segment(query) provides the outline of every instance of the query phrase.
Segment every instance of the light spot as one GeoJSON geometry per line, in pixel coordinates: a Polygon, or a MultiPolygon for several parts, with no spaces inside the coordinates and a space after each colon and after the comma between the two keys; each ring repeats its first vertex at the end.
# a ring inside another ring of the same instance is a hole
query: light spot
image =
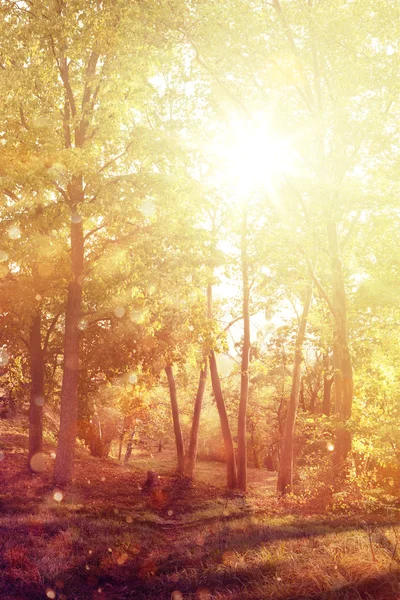
{"type": "Polygon", "coordinates": [[[106,480],[107,479],[103,476],[101,479],[102,482],[105,482],[106,480]]]}
{"type": "Polygon", "coordinates": [[[171,600],[183,600],[183,596],[181,592],[177,590],[176,590],[171,593],[171,600]]]}
{"type": "Polygon", "coordinates": [[[8,364],[9,360],[9,355],[7,351],[3,348],[4,349],[0,349],[0,366],[5,366],[8,364]]]}
{"type": "Polygon", "coordinates": [[[37,396],[36,398],[35,396],[34,402],[36,406],[41,407],[44,405],[45,401],[44,397],[42,396],[37,396]]]}
{"type": "Polygon", "coordinates": [[[4,460],[5,459],[5,455],[3,451],[0,451],[0,462],[4,460]]]}
{"type": "Polygon", "coordinates": [[[20,238],[21,236],[21,231],[18,225],[14,225],[10,227],[9,227],[7,231],[9,238],[15,240],[20,238]]]}
{"type": "Polygon", "coordinates": [[[102,593],[102,588],[98,588],[97,592],[98,590],[98,593],[102,593]]]}
{"type": "Polygon", "coordinates": [[[51,452],[50,456],[51,456],[52,459],[55,459],[56,457],[56,453],[55,452],[51,452]]]}
{"type": "Polygon", "coordinates": [[[142,203],[139,210],[145,217],[149,217],[149,218],[154,216],[156,212],[156,208],[154,202],[150,200],[146,200],[142,202],[142,203]]]}
{"type": "Polygon", "coordinates": [[[109,547],[108,550],[109,553],[113,553],[111,552],[113,551],[111,547],[109,547]]]}
{"type": "Polygon", "coordinates": [[[31,457],[30,462],[30,467],[32,471],[37,472],[43,472],[45,467],[45,464],[44,455],[42,452],[38,452],[31,457]]]}
{"type": "Polygon", "coordinates": [[[78,328],[83,331],[83,330],[87,329],[88,325],[88,321],[85,319],[81,319],[78,324],[78,328]]]}
{"type": "Polygon", "coordinates": [[[169,509],[167,514],[169,515],[167,516],[172,516],[173,514],[173,510],[169,509]]]}
{"type": "Polygon", "coordinates": [[[42,296],[40,294],[36,294],[35,299],[35,300],[39,302],[40,300],[41,302],[42,296]]]}
{"type": "Polygon", "coordinates": [[[149,295],[153,295],[155,293],[156,289],[157,288],[153,285],[151,285],[147,288],[147,292],[149,295]]]}
{"type": "Polygon", "coordinates": [[[132,516],[127,516],[126,518],[126,522],[128,523],[132,523],[133,521],[133,520],[132,516]]]}
{"type": "Polygon", "coordinates": [[[133,322],[139,322],[142,318],[142,311],[138,310],[134,310],[130,312],[130,320],[133,322]]]}
{"type": "Polygon", "coordinates": [[[82,216],[76,213],[71,215],[71,222],[75,224],[81,223],[82,221],[82,216]]]}
{"type": "Polygon", "coordinates": [[[63,496],[62,492],[58,490],[54,493],[53,497],[56,502],[61,502],[63,500],[63,496]]]}
{"type": "Polygon", "coordinates": [[[56,593],[53,589],[49,588],[46,590],[46,594],[47,598],[51,599],[55,599],[56,597],[56,593]]]}
{"type": "Polygon", "coordinates": [[[125,314],[125,308],[121,306],[117,306],[114,310],[114,313],[117,318],[120,318],[124,316],[125,314]]]}
{"type": "Polygon", "coordinates": [[[0,262],[2,262],[7,261],[9,256],[7,252],[4,251],[0,251],[0,262]]]}
{"type": "Polygon", "coordinates": [[[93,552],[94,551],[90,549],[88,552],[88,553],[90,556],[93,552]]]}
{"type": "Polygon", "coordinates": [[[334,444],[330,442],[330,443],[327,444],[327,449],[330,453],[331,452],[334,450],[334,444]]]}
{"type": "Polygon", "coordinates": [[[128,379],[129,383],[134,384],[137,382],[137,378],[136,374],[132,373],[130,374],[128,379]]]}
{"type": "Polygon", "coordinates": [[[282,581],[281,577],[277,576],[276,578],[276,582],[277,580],[278,582],[282,581]]]}
{"type": "Polygon", "coordinates": [[[87,482],[90,486],[91,482],[90,479],[89,481],[88,479],[87,482]]]}
{"type": "Polygon", "coordinates": [[[85,568],[88,572],[90,570],[90,566],[86,564],[85,567],[85,568]]]}
{"type": "Polygon", "coordinates": [[[394,47],[391,45],[390,45],[386,47],[386,54],[389,56],[393,55],[396,51],[394,47]]]}
{"type": "Polygon", "coordinates": [[[122,565],[129,559],[128,554],[124,553],[122,553],[117,559],[117,563],[118,565],[122,565]]]}

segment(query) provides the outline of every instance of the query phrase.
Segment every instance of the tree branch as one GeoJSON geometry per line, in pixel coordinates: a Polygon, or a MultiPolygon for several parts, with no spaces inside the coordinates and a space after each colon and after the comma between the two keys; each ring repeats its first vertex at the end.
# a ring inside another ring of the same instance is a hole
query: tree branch
{"type": "Polygon", "coordinates": [[[98,174],[105,170],[120,158],[126,154],[133,143],[132,139],[127,145],[123,151],[121,153],[107,161],[98,171],[98,174]]]}
{"type": "Polygon", "coordinates": [[[58,320],[62,313],[61,312],[56,314],[53,318],[47,331],[46,334],[43,346],[43,351],[45,355],[47,353],[50,336],[55,327],[58,320]]]}
{"type": "Polygon", "coordinates": [[[333,317],[337,320],[337,314],[331,301],[328,294],[315,274],[313,267],[309,258],[305,256],[305,258],[309,272],[309,273],[315,284],[319,290],[322,296],[326,302],[333,317]]]}

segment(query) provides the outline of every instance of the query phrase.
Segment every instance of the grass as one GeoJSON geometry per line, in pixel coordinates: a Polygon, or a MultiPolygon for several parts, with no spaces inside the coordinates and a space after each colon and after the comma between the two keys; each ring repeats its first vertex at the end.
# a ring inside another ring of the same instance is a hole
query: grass
{"type": "Polygon", "coordinates": [[[207,462],[198,464],[196,482],[191,486],[184,480],[174,478],[174,457],[171,452],[151,457],[136,455],[128,467],[111,460],[101,461],[90,457],[80,448],[77,454],[75,478],[59,502],[55,500],[51,478],[53,442],[46,442],[47,470],[39,475],[32,475],[26,470],[27,438],[25,424],[0,422],[1,444],[5,459],[1,462],[0,517],[0,599],[11,600],[54,598],[60,600],[196,599],[201,600],[313,599],[328,600],[400,600],[399,566],[400,556],[397,546],[400,535],[398,512],[394,509],[369,513],[357,506],[344,506],[342,513],[327,513],[323,507],[294,498],[278,499],[274,494],[275,476],[265,471],[250,470],[250,492],[245,496],[225,492],[224,485],[225,465],[207,462]],[[160,473],[160,485],[151,495],[141,490],[149,468],[160,473]]]}

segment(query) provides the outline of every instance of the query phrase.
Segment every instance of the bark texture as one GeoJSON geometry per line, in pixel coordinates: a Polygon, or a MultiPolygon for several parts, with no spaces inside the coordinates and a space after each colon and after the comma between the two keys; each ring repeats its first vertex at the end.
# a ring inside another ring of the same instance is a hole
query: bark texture
{"type": "Polygon", "coordinates": [[[198,386],[195,401],[194,412],[193,416],[189,449],[187,459],[187,466],[186,473],[189,478],[193,478],[196,463],[198,444],[200,422],[200,418],[203,400],[207,377],[207,364],[205,364],[201,370],[199,378],[198,386]]]}
{"type": "Polygon", "coordinates": [[[174,430],[177,453],[177,463],[178,461],[177,469],[180,474],[184,475],[184,462],[185,464],[184,447],[183,438],[180,424],[179,413],[175,381],[172,368],[172,365],[166,365],[165,370],[167,376],[170,396],[174,430]]]}
{"type": "Polygon", "coordinates": [[[277,492],[281,494],[285,494],[291,491],[293,483],[293,458],[294,436],[295,424],[299,397],[301,373],[301,364],[303,359],[302,352],[306,330],[309,309],[311,304],[313,288],[311,281],[306,292],[302,314],[296,339],[295,355],[293,367],[291,392],[287,410],[287,414],[284,428],[282,450],[280,460],[278,473],[277,492]]]}
{"type": "Polygon", "coordinates": [[[247,407],[249,391],[249,371],[250,349],[250,326],[249,303],[249,271],[248,258],[247,235],[247,209],[244,208],[242,216],[241,255],[243,298],[243,312],[244,330],[241,363],[241,372],[240,395],[238,418],[238,437],[237,464],[238,486],[242,491],[246,491],[247,487],[247,452],[246,423],[247,407]]]}
{"type": "Polygon", "coordinates": [[[40,470],[41,463],[44,462],[40,458],[43,448],[43,406],[45,397],[44,382],[45,371],[44,364],[44,355],[41,340],[41,314],[39,310],[34,317],[30,329],[31,376],[30,410],[29,411],[29,450],[28,459],[31,470],[36,471],[40,470]],[[36,454],[37,457],[33,462],[32,459],[36,454]]]}
{"type": "MultiPolygon", "coordinates": [[[[227,413],[225,404],[214,350],[211,350],[209,356],[210,373],[213,391],[220,420],[221,428],[225,448],[227,471],[227,488],[235,488],[237,484],[237,476],[235,452],[227,413]]],[[[207,313],[210,319],[212,315],[212,287],[209,283],[207,290],[207,304],[208,308],[207,313]]]]}
{"type": "Polygon", "coordinates": [[[329,360],[327,355],[324,355],[323,359],[324,369],[324,373],[323,396],[323,409],[322,411],[325,416],[330,416],[331,412],[331,390],[333,383],[333,377],[329,373],[329,360]]]}
{"type": "Polygon", "coordinates": [[[353,395],[353,376],[352,365],[349,351],[347,317],[346,294],[342,266],[340,258],[336,222],[330,218],[327,222],[327,228],[332,264],[332,303],[334,311],[334,330],[333,353],[334,377],[334,412],[339,416],[340,422],[336,430],[335,459],[336,463],[343,463],[351,449],[352,442],[351,433],[347,428],[346,423],[351,416],[353,395]]]}
{"type": "MultiPolygon", "coordinates": [[[[67,305],[65,316],[64,363],[61,393],[60,427],[54,471],[54,480],[57,485],[62,486],[68,484],[72,476],[77,428],[78,398],[79,360],[79,347],[80,331],[78,325],[81,317],[82,303],[82,293],[84,258],[84,243],[82,222],[74,209],[71,220],[71,280],[68,287],[67,305]]],[[[70,190],[70,197],[76,198],[75,207],[78,203],[78,199],[83,196],[81,178],[74,178],[73,186],[70,190]]]]}

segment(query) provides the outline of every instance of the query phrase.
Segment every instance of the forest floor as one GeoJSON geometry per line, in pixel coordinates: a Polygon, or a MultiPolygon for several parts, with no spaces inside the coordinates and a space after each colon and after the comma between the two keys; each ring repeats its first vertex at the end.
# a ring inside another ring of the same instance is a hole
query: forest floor
{"type": "Polygon", "coordinates": [[[167,454],[133,457],[130,465],[124,466],[113,460],[94,459],[78,448],[74,481],[60,496],[51,482],[53,444],[45,443],[47,465],[43,474],[30,474],[26,468],[27,434],[21,423],[0,422],[0,597],[4,600],[46,599],[69,600],[181,599],[213,600],[309,599],[344,600],[368,599],[400,600],[400,523],[398,506],[380,504],[367,511],[364,505],[337,503],[334,512],[316,500],[296,497],[278,498],[274,495],[276,476],[264,470],[249,469],[249,494],[228,493],[224,487],[225,470],[222,464],[199,462],[196,483],[174,477],[172,456],[167,454]],[[150,493],[143,488],[148,468],[157,470],[160,476],[158,486],[150,493]]]}

